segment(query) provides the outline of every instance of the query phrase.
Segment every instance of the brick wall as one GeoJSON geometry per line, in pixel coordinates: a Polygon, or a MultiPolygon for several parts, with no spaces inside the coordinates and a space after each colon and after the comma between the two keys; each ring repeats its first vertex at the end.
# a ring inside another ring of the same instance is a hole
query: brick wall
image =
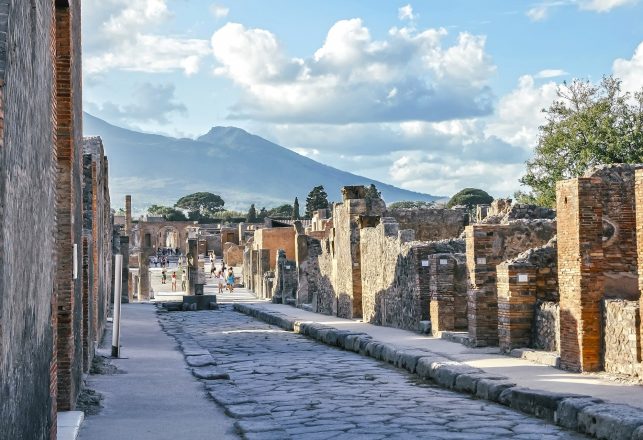
{"type": "Polygon", "coordinates": [[[254,249],[266,249],[270,251],[269,264],[270,270],[274,270],[276,266],[277,256],[278,250],[281,249],[285,250],[288,259],[294,260],[295,256],[295,230],[291,227],[283,227],[281,228],[269,228],[261,229],[256,231],[253,245],[254,249]]]}
{"type": "MultiPolygon", "coordinates": [[[[638,277],[639,283],[639,292],[643,292],[643,170],[637,170],[635,173],[635,201],[637,248],[638,277]]],[[[639,322],[643,321],[643,304],[640,304],[640,308],[642,315],[639,322]]],[[[640,339],[643,339],[643,326],[640,326],[640,339]]],[[[640,295],[639,299],[640,303],[643,302],[643,295],[640,295]]]]}
{"type": "Polygon", "coordinates": [[[601,369],[601,341],[602,337],[600,303],[604,292],[602,222],[603,210],[600,178],[578,178],[557,183],[558,257],[558,274],[560,295],[561,345],[561,368],[577,371],[595,371],[601,369]]]}
{"type": "Polygon", "coordinates": [[[546,244],[555,235],[556,229],[555,222],[548,220],[529,221],[525,220],[518,220],[505,224],[479,224],[468,226],[466,230],[466,243],[467,267],[469,275],[468,300],[468,327],[469,337],[474,346],[493,346],[499,344],[498,331],[498,315],[497,266],[505,260],[513,258],[528,249],[546,244]]]}
{"type": "Polygon", "coordinates": [[[53,11],[50,3],[42,2],[34,9],[29,2],[1,0],[0,5],[0,379],[0,433],[7,438],[48,438],[50,432],[55,430],[55,410],[50,395],[55,392],[56,365],[52,361],[53,344],[51,306],[55,264],[54,232],[55,228],[55,152],[53,148],[55,114],[52,110],[53,78],[52,35],[53,11]]]}

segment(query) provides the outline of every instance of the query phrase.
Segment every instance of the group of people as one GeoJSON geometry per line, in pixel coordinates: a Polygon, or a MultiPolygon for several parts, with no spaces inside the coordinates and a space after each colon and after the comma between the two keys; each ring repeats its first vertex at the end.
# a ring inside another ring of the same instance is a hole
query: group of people
{"type": "MultiPolygon", "coordinates": [[[[171,283],[172,291],[177,291],[177,278],[176,271],[173,271],[171,278],[171,283]]],[[[183,270],[181,276],[182,285],[181,290],[185,291],[187,284],[187,275],[185,270],[183,270]]],[[[167,284],[167,273],[165,269],[161,272],[161,284],[167,284]]]]}
{"type": "Polygon", "coordinates": [[[218,286],[218,293],[223,293],[224,286],[231,294],[234,291],[235,279],[234,273],[232,267],[228,268],[227,273],[226,271],[225,264],[223,264],[222,269],[217,272],[215,276],[217,280],[218,286]]]}
{"type": "Polygon", "coordinates": [[[162,256],[160,257],[152,257],[152,262],[157,268],[160,262],[160,264],[162,268],[169,267],[169,261],[167,258],[167,257],[162,256]]]}

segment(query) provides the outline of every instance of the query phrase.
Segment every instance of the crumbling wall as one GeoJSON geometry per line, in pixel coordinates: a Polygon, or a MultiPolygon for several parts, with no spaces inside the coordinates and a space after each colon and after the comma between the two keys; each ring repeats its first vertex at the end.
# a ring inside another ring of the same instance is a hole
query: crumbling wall
{"type": "Polygon", "coordinates": [[[558,302],[548,301],[539,301],[536,303],[534,323],[534,330],[532,334],[533,344],[533,348],[541,350],[550,351],[554,352],[559,351],[560,343],[560,308],[558,302]]]}
{"type": "Polygon", "coordinates": [[[284,250],[279,250],[274,282],[272,298],[273,302],[292,305],[296,305],[297,280],[297,269],[295,261],[287,260],[284,250]]]}
{"type": "Polygon", "coordinates": [[[414,208],[410,209],[396,209],[388,210],[386,215],[395,219],[399,224],[401,230],[409,229],[415,231],[415,240],[420,241],[434,241],[457,237],[463,232],[464,228],[467,224],[467,214],[465,210],[459,209],[429,208],[414,208]]]}
{"type": "Polygon", "coordinates": [[[612,299],[603,300],[604,338],[604,368],[606,372],[630,375],[636,375],[640,372],[641,354],[641,340],[638,331],[640,324],[640,313],[638,301],[632,301],[612,299]]]}
{"type": "Polygon", "coordinates": [[[446,308],[450,307],[451,330],[454,329],[456,283],[453,276],[455,264],[440,266],[440,260],[449,260],[450,254],[464,250],[464,242],[460,240],[425,242],[414,241],[413,231],[400,229],[400,225],[392,218],[382,218],[378,226],[361,228],[360,242],[362,261],[362,301],[364,321],[376,324],[419,331],[421,321],[429,319],[429,303],[431,299],[439,303],[450,302],[450,306],[442,305],[443,314],[447,314],[446,308]],[[443,258],[435,260],[435,255],[442,255],[443,258]]]}
{"type": "Polygon", "coordinates": [[[467,268],[469,273],[468,310],[469,340],[476,346],[493,346],[498,345],[498,310],[497,267],[501,262],[515,257],[525,250],[546,244],[556,234],[556,223],[549,220],[540,220],[534,221],[518,220],[507,224],[479,224],[468,226],[466,230],[466,242],[467,268]]]}
{"type": "Polygon", "coordinates": [[[506,261],[497,266],[498,318],[499,343],[501,348],[505,350],[526,347],[534,345],[534,318],[536,314],[538,301],[551,301],[558,302],[557,253],[557,240],[553,239],[544,246],[528,250],[522,253],[515,258],[506,261]]]}

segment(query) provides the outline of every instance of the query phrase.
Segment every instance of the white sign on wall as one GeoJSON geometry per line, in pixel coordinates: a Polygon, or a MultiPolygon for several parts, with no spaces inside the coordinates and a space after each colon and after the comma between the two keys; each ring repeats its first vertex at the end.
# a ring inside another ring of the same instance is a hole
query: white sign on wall
{"type": "Polygon", "coordinates": [[[291,266],[290,265],[286,265],[285,268],[286,270],[290,270],[291,268],[291,266]]]}
{"type": "Polygon", "coordinates": [[[518,282],[525,283],[529,281],[528,276],[528,274],[518,274],[518,282]]]}
{"type": "Polygon", "coordinates": [[[429,260],[422,260],[421,263],[422,267],[428,267],[429,265],[429,260]]]}
{"type": "Polygon", "coordinates": [[[440,265],[446,265],[448,264],[448,260],[446,259],[440,259],[440,265]]]}
{"type": "Polygon", "coordinates": [[[476,259],[476,263],[479,264],[486,264],[486,258],[484,257],[480,257],[476,259]]]}
{"type": "Polygon", "coordinates": [[[78,279],[78,252],[77,254],[78,247],[76,243],[73,246],[73,278],[74,280],[78,279]]]}

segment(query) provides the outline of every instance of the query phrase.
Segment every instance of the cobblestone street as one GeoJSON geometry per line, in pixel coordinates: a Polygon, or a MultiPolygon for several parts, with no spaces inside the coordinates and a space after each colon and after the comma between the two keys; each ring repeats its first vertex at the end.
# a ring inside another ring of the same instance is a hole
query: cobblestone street
{"type": "Polygon", "coordinates": [[[308,439],[493,439],[497,438],[530,439],[579,439],[585,437],[489,402],[477,400],[418,381],[411,375],[378,361],[318,343],[299,335],[287,332],[231,310],[231,305],[224,305],[220,311],[171,313],[160,314],[160,320],[165,331],[176,338],[185,352],[207,348],[217,364],[216,371],[229,374],[231,380],[206,380],[206,386],[214,400],[223,405],[227,414],[237,418],[237,428],[249,439],[297,438],[308,439]]]}

